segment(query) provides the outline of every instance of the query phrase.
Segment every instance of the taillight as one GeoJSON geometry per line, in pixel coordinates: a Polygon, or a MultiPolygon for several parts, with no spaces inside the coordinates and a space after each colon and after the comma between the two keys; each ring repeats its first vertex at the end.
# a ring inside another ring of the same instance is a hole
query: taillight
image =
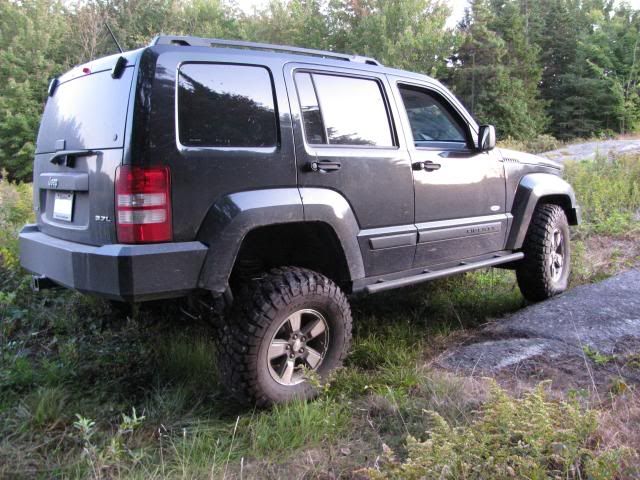
{"type": "Polygon", "coordinates": [[[146,168],[126,165],[118,167],[116,174],[115,194],[117,234],[119,243],[147,243],[172,241],[172,235],[170,172],[168,167],[150,167],[146,168]]]}

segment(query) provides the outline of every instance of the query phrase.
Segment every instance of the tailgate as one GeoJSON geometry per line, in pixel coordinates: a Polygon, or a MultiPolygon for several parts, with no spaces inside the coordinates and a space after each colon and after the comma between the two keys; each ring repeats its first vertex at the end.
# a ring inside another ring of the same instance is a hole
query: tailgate
{"type": "Polygon", "coordinates": [[[112,78],[110,69],[102,60],[99,71],[93,72],[85,66],[82,75],[74,74],[78,69],[64,75],[47,102],[38,134],[34,167],[34,206],[37,213],[37,222],[41,231],[57,238],[93,245],[116,243],[116,233],[114,219],[114,180],[117,167],[122,163],[123,157],[128,106],[134,71],[133,65],[126,67],[119,78],[112,78]]]}

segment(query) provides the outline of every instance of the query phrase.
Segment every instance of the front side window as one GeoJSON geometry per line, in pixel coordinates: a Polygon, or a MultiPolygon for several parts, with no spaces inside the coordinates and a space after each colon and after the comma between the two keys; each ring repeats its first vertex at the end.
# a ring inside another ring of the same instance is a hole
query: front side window
{"type": "Polygon", "coordinates": [[[204,147],[274,147],[277,143],[277,123],[271,77],[266,69],[262,67],[238,65],[193,63],[181,65],[178,75],[178,120],[179,140],[182,145],[204,147]]]}
{"type": "Polygon", "coordinates": [[[400,86],[399,88],[410,125],[415,145],[418,147],[423,146],[428,146],[434,142],[451,142],[466,146],[466,134],[465,129],[440,99],[424,90],[406,86],[400,86]]]}
{"type": "Polygon", "coordinates": [[[390,147],[394,146],[387,108],[379,84],[375,80],[314,73],[298,73],[295,78],[301,106],[306,139],[311,144],[321,144],[353,146],[390,147]]]}

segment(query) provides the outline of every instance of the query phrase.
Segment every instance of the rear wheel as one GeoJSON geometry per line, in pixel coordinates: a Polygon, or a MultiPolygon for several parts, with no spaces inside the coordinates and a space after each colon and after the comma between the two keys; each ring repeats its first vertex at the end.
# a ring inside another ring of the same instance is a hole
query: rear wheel
{"type": "Polygon", "coordinates": [[[343,292],[328,278],[310,270],[293,267],[273,269],[259,280],[253,280],[234,302],[235,306],[221,333],[219,360],[222,381],[231,393],[245,403],[253,403],[263,406],[284,402],[297,398],[308,399],[316,395],[316,390],[307,380],[309,370],[314,372],[322,378],[341,365],[350,345],[352,320],[348,302],[343,292]]]}
{"type": "Polygon", "coordinates": [[[559,206],[551,204],[541,204],[536,207],[523,246],[525,257],[516,270],[518,284],[524,297],[531,301],[541,301],[563,292],[567,289],[570,270],[570,261],[569,226],[564,210],[559,206]]]}

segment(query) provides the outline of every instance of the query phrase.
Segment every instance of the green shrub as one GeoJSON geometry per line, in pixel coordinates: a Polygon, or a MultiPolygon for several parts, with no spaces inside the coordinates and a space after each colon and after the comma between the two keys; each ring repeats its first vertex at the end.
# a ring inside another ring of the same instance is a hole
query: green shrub
{"type": "Polygon", "coordinates": [[[32,203],[32,188],[31,184],[14,184],[4,180],[0,171],[0,257],[6,268],[14,268],[17,264],[17,233],[24,224],[33,220],[32,203]]]}
{"type": "Polygon", "coordinates": [[[18,233],[24,224],[33,220],[32,203],[32,189],[30,184],[14,184],[5,180],[4,172],[0,172],[0,349],[2,342],[22,319],[27,316],[29,312],[25,304],[24,297],[29,287],[29,276],[20,268],[18,252],[18,233]]]}
{"type": "Polygon", "coordinates": [[[581,408],[577,403],[549,400],[542,384],[518,400],[494,384],[491,398],[481,409],[476,420],[465,426],[454,428],[439,414],[431,412],[433,426],[430,430],[428,439],[422,443],[409,435],[407,442],[408,458],[403,462],[397,462],[391,449],[385,448],[385,460],[378,469],[370,469],[365,472],[371,479],[416,479],[429,478],[452,479],[498,479],[521,478],[534,479],[553,478],[576,479],[610,479],[621,473],[624,457],[628,454],[624,449],[599,452],[592,441],[597,425],[596,412],[581,408]]]}

